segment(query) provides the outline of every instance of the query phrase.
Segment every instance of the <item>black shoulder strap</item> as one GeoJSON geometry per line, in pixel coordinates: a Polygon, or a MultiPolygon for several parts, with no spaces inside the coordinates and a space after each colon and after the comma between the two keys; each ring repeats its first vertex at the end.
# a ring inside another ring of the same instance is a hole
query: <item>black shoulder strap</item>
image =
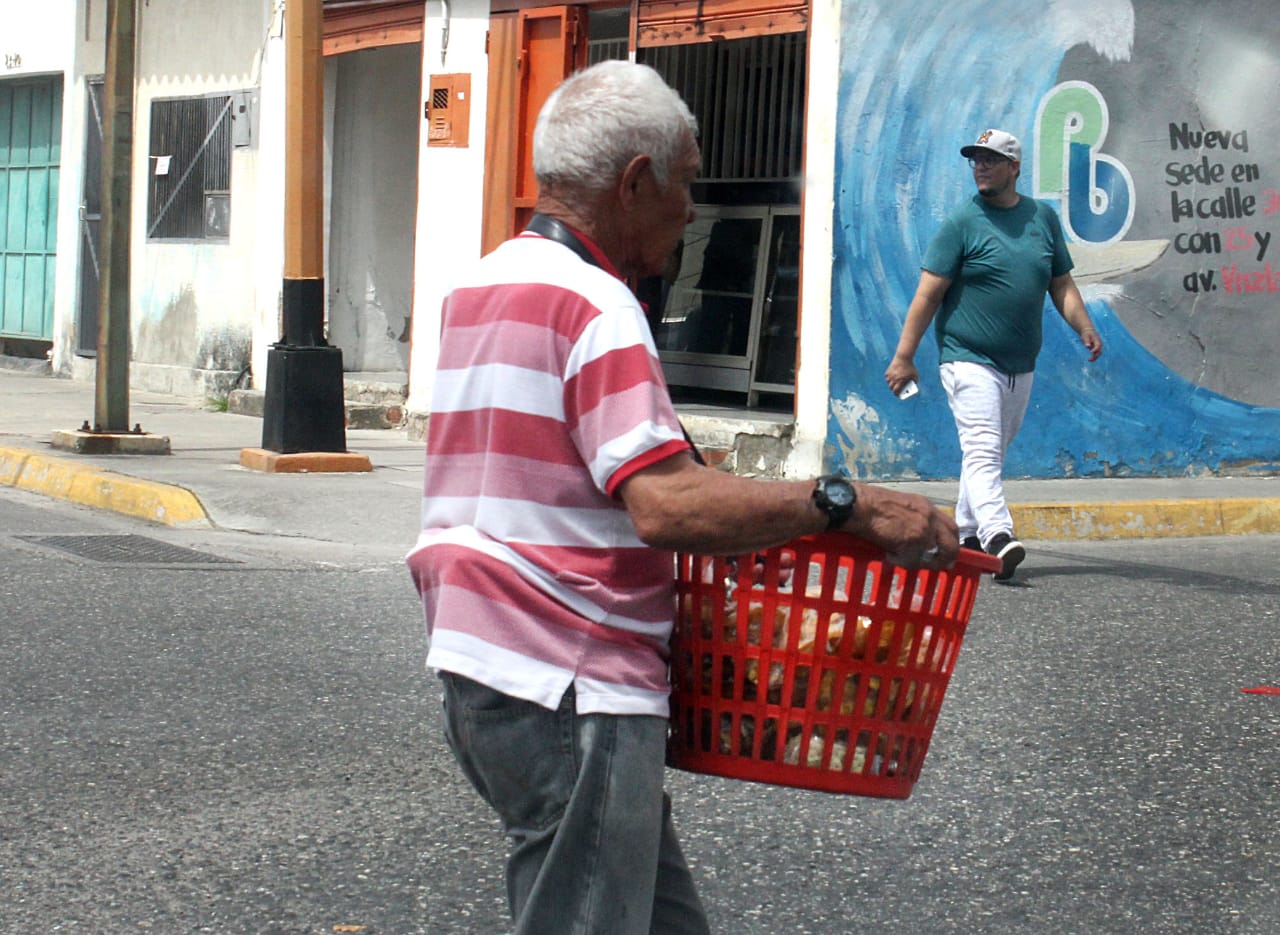
{"type": "Polygon", "coordinates": [[[527,230],[566,246],[589,265],[600,267],[600,263],[590,250],[574,232],[556,218],[535,212],[527,225],[527,230]]]}
{"type": "MultiPolygon", "coordinates": [[[[565,246],[574,252],[577,256],[590,265],[600,268],[600,263],[583,241],[562,222],[555,218],[541,213],[534,213],[525,229],[565,246]]],[[[681,423],[681,429],[685,439],[689,444],[696,462],[705,466],[706,462],[687,431],[681,423]]]]}

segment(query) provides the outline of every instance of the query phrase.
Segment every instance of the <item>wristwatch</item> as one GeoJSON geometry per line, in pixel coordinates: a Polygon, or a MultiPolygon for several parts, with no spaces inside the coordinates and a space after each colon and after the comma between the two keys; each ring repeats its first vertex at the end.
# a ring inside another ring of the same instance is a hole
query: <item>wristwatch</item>
{"type": "Polygon", "coordinates": [[[839,475],[825,475],[817,478],[812,497],[818,508],[828,516],[827,532],[843,527],[853,514],[857,498],[856,491],[848,479],[839,475]]]}

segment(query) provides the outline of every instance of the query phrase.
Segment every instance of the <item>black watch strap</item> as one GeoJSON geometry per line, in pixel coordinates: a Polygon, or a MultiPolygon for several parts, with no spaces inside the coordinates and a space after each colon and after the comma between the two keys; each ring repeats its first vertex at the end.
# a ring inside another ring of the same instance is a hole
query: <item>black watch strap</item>
{"type": "Polygon", "coordinates": [[[857,498],[855,489],[848,479],[840,475],[824,475],[816,480],[812,497],[815,503],[828,517],[827,532],[832,531],[844,526],[853,514],[857,498]]]}

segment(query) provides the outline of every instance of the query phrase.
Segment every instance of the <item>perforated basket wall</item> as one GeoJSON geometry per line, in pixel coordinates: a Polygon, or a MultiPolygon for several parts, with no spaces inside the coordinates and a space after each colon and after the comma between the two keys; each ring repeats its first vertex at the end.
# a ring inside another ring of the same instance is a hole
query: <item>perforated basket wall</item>
{"type": "Polygon", "coordinates": [[[676,768],[748,780],[834,792],[897,798],[908,798],[919,776],[976,595],[980,574],[1000,567],[991,556],[964,550],[954,569],[943,571],[909,570],[888,562],[880,552],[845,535],[807,537],[754,556],[715,558],[682,554],[677,557],[678,614],[671,647],[672,710],[667,761],[676,768]]]}

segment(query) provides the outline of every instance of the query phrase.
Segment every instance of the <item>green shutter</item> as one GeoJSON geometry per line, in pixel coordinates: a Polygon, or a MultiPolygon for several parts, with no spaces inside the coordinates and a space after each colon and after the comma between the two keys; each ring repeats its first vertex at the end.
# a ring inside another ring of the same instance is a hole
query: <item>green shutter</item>
{"type": "Polygon", "coordinates": [[[62,78],[0,81],[0,337],[52,340],[56,243],[56,218],[59,183],[62,107],[62,78]]]}

